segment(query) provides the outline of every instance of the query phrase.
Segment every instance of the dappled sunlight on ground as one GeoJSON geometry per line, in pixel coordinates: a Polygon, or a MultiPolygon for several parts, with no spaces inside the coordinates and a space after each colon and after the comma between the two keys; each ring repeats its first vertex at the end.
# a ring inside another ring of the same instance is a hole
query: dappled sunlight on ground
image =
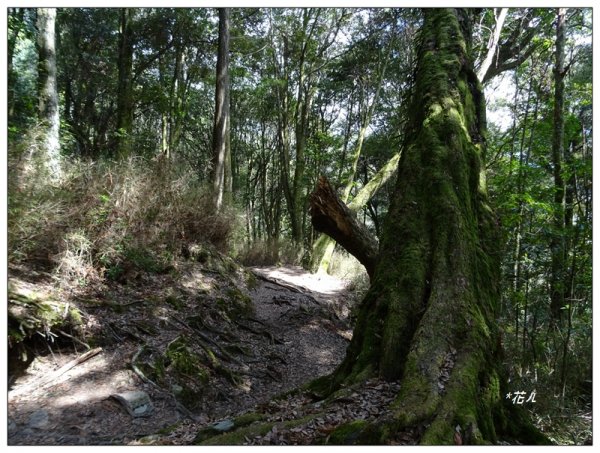
{"type": "Polygon", "coordinates": [[[263,404],[275,395],[286,392],[333,371],[344,357],[350,333],[346,283],[334,277],[312,275],[300,268],[273,268],[252,270],[259,277],[251,291],[233,284],[227,275],[204,269],[199,263],[178,263],[177,273],[150,277],[145,275],[124,285],[112,283],[95,289],[77,299],[82,309],[83,325],[93,333],[86,334],[83,341],[102,345],[102,351],[60,375],[55,372],[86,353],[79,343],[76,348],[55,343],[40,346],[34,351],[37,357],[23,375],[11,377],[13,388],[8,395],[8,437],[11,445],[127,445],[177,422],[190,421],[201,426],[263,404]],[[132,367],[132,363],[154,365],[169,345],[179,338],[185,338],[190,351],[200,347],[195,341],[220,354],[218,363],[237,374],[239,381],[234,385],[212,369],[191,417],[176,400],[170,383],[176,382],[172,366],[167,365],[168,378],[157,387],[146,381],[132,367]],[[111,394],[145,391],[155,410],[147,417],[133,418],[111,394]],[[229,293],[237,287],[242,299],[252,303],[253,311],[231,320],[216,309],[234,301],[229,293]]]}
{"type": "Polygon", "coordinates": [[[150,394],[157,414],[160,409],[161,417],[133,419],[115,399],[109,398],[111,394],[137,390],[148,390],[129,367],[130,356],[135,350],[132,344],[125,343],[117,350],[105,349],[93,357],[77,365],[46,385],[38,386],[42,381],[58,369],[75,358],[81,356],[82,352],[65,351],[36,358],[25,374],[17,379],[15,390],[8,393],[10,445],[87,445],[112,444],[127,436],[136,437],[141,432],[154,431],[161,428],[166,423],[174,423],[179,415],[168,405],[169,401],[161,398],[156,394],[150,394]],[[26,385],[30,390],[26,392],[21,391],[26,385]]]}
{"type": "Polygon", "coordinates": [[[214,287],[216,280],[213,278],[202,273],[201,269],[194,269],[185,273],[181,278],[180,282],[181,286],[187,289],[195,291],[211,291],[214,287]]]}
{"type": "Polygon", "coordinates": [[[323,273],[313,274],[298,266],[279,267],[272,266],[256,268],[261,274],[269,278],[277,279],[290,284],[329,296],[337,294],[347,288],[349,282],[323,273]]]}

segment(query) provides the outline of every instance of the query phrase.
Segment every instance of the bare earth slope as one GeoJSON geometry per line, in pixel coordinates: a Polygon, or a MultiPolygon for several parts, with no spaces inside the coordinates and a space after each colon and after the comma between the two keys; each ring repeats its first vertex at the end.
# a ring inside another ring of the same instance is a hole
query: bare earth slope
{"type": "MultiPolygon", "coordinates": [[[[272,397],[332,371],[342,359],[350,336],[346,283],[331,277],[315,277],[298,268],[257,268],[252,270],[257,278],[232,266],[193,262],[183,262],[169,275],[134,274],[125,285],[113,283],[99,286],[93,292],[73,298],[81,310],[91,348],[102,347],[100,352],[44,385],[38,385],[58,369],[86,352],[85,346],[59,344],[60,336],[48,346],[38,345],[38,356],[23,375],[9,375],[8,412],[8,445],[123,445],[139,443],[139,439],[161,432],[167,437],[179,425],[178,443],[191,442],[197,428],[235,415],[266,402],[272,397]],[[153,409],[146,417],[132,417],[112,394],[142,390],[149,395],[153,409]]],[[[9,270],[10,278],[23,285],[42,286],[50,282],[9,270]]]]}

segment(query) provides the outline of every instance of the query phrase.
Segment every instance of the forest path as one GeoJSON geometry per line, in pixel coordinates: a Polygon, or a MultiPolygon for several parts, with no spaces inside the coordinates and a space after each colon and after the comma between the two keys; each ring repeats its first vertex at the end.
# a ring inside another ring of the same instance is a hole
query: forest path
{"type": "MultiPolygon", "coordinates": [[[[132,370],[131,362],[143,345],[162,350],[186,329],[173,323],[172,319],[188,320],[198,313],[191,296],[176,310],[166,304],[150,308],[144,303],[134,303],[150,292],[160,300],[169,286],[185,286],[193,295],[196,285],[206,287],[206,283],[223,284],[218,275],[207,276],[197,263],[189,263],[177,281],[164,277],[148,276],[142,285],[113,285],[102,290],[104,300],[118,300],[125,310],[85,307],[87,322],[107,326],[119,334],[121,341],[107,341],[100,353],[71,369],[47,386],[37,386],[42,380],[84,352],[83,348],[60,348],[54,344],[52,354],[39,355],[21,377],[11,378],[11,386],[8,396],[8,445],[120,445],[135,444],[142,438],[178,424],[176,437],[183,443],[192,441],[196,431],[205,425],[242,413],[280,393],[293,389],[319,376],[330,372],[342,361],[351,333],[348,326],[347,290],[346,283],[332,277],[312,275],[297,267],[275,268],[253,268],[252,272],[259,277],[255,288],[249,291],[255,310],[253,315],[241,321],[235,329],[214,322],[213,331],[226,330],[250,351],[246,356],[236,356],[239,369],[233,363],[231,368],[245,378],[240,386],[233,386],[220,377],[211,378],[202,409],[191,411],[184,410],[170,392],[146,383],[132,370]],[[154,410],[148,417],[133,418],[110,394],[141,390],[149,394],[154,410]],[[161,334],[145,335],[144,329],[149,333],[156,329],[161,334]],[[130,329],[132,324],[143,326],[141,330],[130,329]]],[[[218,334],[211,339],[222,342],[218,334]]]]}

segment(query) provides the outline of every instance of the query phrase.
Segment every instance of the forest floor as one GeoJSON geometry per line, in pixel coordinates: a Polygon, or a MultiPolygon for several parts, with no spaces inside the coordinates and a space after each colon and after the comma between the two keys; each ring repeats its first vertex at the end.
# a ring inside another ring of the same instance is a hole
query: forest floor
{"type": "MultiPolygon", "coordinates": [[[[39,385],[60,368],[87,351],[81,344],[62,345],[58,342],[38,345],[36,357],[23,374],[9,376],[8,411],[8,445],[123,445],[145,443],[190,444],[201,428],[243,413],[269,401],[273,396],[295,389],[319,376],[330,373],[343,358],[351,333],[348,320],[351,296],[347,282],[328,276],[312,275],[297,267],[251,269],[256,279],[243,275],[240,270],[223,272],[223,266],[208,266],[193,262],[179,263],[176,275],[142,274],[131,276],[125,284],[103,283],[73,296],[81,311],[89,338],[99,338],[100,352],[44,385],[39,385]],[[202,337],[217,358],[204,389],[198,394],[203,402],[190,404],[175,396],[177,383],[168,377],[163,380],[168,385],[155,385],[143,364],[150,364],[176,340],[202,337]],[[145,417],[132,417],[113,395],[140,390],[149,395],[153,410],[145,417]],[[231,311],[217,310],[223,294],[235,295],[244,285],[244,280],[253,281],[246,289],[251,299],[251,310],[235,319],[231,311]],[[232,372],[219,374],[224,368],[232,372]]],[[[49,275],[29,272],[25,269],[13,268],[8,271],[12,281],[38,293],[52,291],[53,282],[49,275]]]]}
{"type": "MultiPolygon", "coordinates": [[[[325,399],[303,385],[330,373],[342,361],[351,335],[351,315],[356,296],[352,283],[329,276],[312,275],[298,267],[243,268],[217,253],[207,259],[178,262],[175,268],[164,274],[131,271],[120,283],[103,281],[88,285],[84,291],[69,287],[57,292],[54,276],[15,266],[9,267],[9,287],[19,287],[21,292],[62,298],[79,307],[84,325],[74,343],[65,333],[32,336],[39,341],[27,345],[35,358],[23,371],[9,364],[8,421],[8,445],[270,445],[353,444],[364,422],[377,425],[391,417],[390,405],[399,391],[399,383],[371,380],[343,389],[325,399]],[[124,393],[142,391],[149,399],[141,414],[130,413],[122,402],[124,393]],[[91,351],[98,352],[65,372],[63,367],[91,351]]],[[[575,432],[573,439],[555,438],[558,444],[582,444],[591,430],[591,412],[575,418],[581,426],[564,426],[565,433],[575,432]]],[[[420,433],[406,430],[388,441],[395,445],[417,444],[420,433]]],[[[537,422],[551,432],[554,424],[537,422]]]]}

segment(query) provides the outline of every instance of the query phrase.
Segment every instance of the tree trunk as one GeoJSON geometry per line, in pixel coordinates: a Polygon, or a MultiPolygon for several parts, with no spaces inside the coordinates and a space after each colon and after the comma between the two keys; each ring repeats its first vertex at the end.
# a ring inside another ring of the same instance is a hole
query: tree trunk
{"type": "MultiPolygon", "coordinates": [[[[478,77],[480,81],[484,81],[489,70],[492,65],[494,58],[498,58],[498,47],[501,33],[508,10],[508,8],[502,8],[499,13],[499,15],[495,17],[495,24],[493,33],[490,37],[487,54],[478,71],[478,77]]],[[[495,9],[493,14],[495,15],[495,9]]]]}
{"type": "Polygon", "coordinates": [[[362,429],[357,438],[358,443],[367,435],[371,441],[388,442],[404,430],[416,429],[421,444],[453,444],[457,425],[465,433],[463,443],[496,442],[498,434],[510,434],[527,443],[545,440],[504,398],[505,384],[500,367],[500,334],[496,321],[499,306],[500,244],[496,218],[488,204],[482,162],[484,150],[485,106],[480,84],[470,62],[469,38],[471,34],[468,13],[462,10],[427,8],[421,32],[413,96],[394,196],[384,225],[380,250],[370,289],[360,306],[353,337],[344,360],[331,377],[331,390],[376,376],[389,380],[400,380],[400,387],[391,421],[362,429]]]}
{"type": "Polygon", "coordinates": [[[133,12],[131,8],[122,8],[121,13],[120,32],[118,62],[118,71],[119,75],[118,82],[116,132],[116,152],[118,157],[125,157],[129,155],[131,150],[131,137],[133,126],[133,85],[132,80],[133,58],[133,35],[132,22],[133,12]]]}
{"type": "Polygon", "coordinates": [[[299,81],[295,131],[296,145],[296,154],[293,185],[293,208],[291,214],[291,222],[292,238],[297,248],[301,249],[304,237],[303,219],[305,195],[304,191],[305,187],[304,177],[306,164],[305,159],[305,153],[308,130],[309,116],[314,90],[311,86],[311,81],[305,80],[304,71],[304,60],[300,61],[300,74],[299,81]]]}
{"type": "Polygon", "coordinates": [[[320,177],[316,189],[310,197],[310,211],[312,223],[315,229],[328,235],[341,245],[364,265],[370,278],[373,274],[378,253],[378,242],[357,220],[355,214],[351,212],[337,195],[325,177],[320,177]]]}
{"type": "Polygon", "coordinates": [[[169,126],[169,136],[168,145],[170,157],[172,156],[175,149],[178,145],[183,121],[185,116],[185,99],[187,87],[187,74],[186,65],[187,49],[183,43],[179,42],[175,47],[175,63],[171,86],[169,126]]]}
{"type": "Polygon", "coordinates": [[[564,217],[565,207],[565,186],[562,175],[562,163],[564,152],[564,59],[565,33],[565,8],[559,8],[557,12],[557,28],[554,76],[555,83],[554,98],[554,108],[552,152],[554,183],[554,227],[550,247],[552,261],[550,287],[551,285],[551,316],[554,321],[560,321],[563,307],[565,306],[564,294],[565,268],[564,217]]]}
{"type": "Polygon", "coordinates": [[[44,155],[40,156],[52,181],[61,177],[59,131],[60,124],[57,85],[56,53],[55,46],[55,30],[56,8],[38,8],[37,15],[38,38],[37,42],[39,59],[38,64],[38,83],[39,97],[38,114],[43,130],[42,147],[44,155]]]}
{"type": "MultiPolygon", "coordinates": [[[[400,152],[392,157],[369,181],[357,194],[347,206],[348,210],[354,215],[358,213],[384,184],[395,174],[400,157],[400,152]]],[[[329,261],[323,261],[329,254],[330,247],[332,254],[335,247],[335,241],[324,233],[317,238],[313,247],[313,260],[312,269],[321,272],[325,272],[329,266],[329,261]]],[[[349,253],[353,253],[346,249],[349,253]]]]}
{"type": "Polygon", "coordinates": [[[536,10],[532,8],[526,8],[521,10],[520,16],[516,18],[517,23],[512,32],[508,37],[494,42],[499,36],[505,17],[502,16],[502,12],[496,20],[495,31],[491,39],[492,49],[489,49],[483,64],[487,65],[485,73],[481,67],[478,76],[482,84],[505,71],[516,69],[526,60],[528,59],[539,46],[539,42],[534,38],[541,33],[540,25],[544,21],[535,21],[536,10]]]}
{"type": "Polygon", "coordinates": [[[217,63],[217,76],[215,96],[215,114],[213,134],[213,167],[212,171],[213,187],[213,199],[215,210],[220,211],[223,203],[223,199],[225,188],[225,166],[227,162],[227,147],[229,144],[229,74],[228,70],[229,62],[229,20],[230,12],[229,8],[219,8],[219,37],[217,63]]]}

